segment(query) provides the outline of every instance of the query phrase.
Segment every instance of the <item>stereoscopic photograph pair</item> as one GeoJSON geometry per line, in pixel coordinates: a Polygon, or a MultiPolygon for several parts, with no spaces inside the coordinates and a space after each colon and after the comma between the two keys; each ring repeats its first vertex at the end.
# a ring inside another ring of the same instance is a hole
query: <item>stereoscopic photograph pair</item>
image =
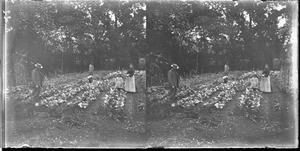
{"type": "Polygon", "coordinates": [[[266,147],[277,148],[297,148],[298,142],[298,6],[296,1],[248,1],[144,0],[8,0],[1,3],[2,12],[1,21],[1,42],[2,46],[1,57],[1,130],[1,147],[6,148],[262,148],[266,147]]]}

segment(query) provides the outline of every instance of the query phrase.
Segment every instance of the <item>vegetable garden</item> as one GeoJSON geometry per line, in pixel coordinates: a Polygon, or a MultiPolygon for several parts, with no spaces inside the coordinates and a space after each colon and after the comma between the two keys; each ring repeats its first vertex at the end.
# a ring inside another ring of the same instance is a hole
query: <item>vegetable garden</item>
{"type": "Polygon", "coordinates": [[[289,143],[293,142],[294,132],[294,120],[293,111],[294,111],[292,98],[284,96],[280,89],[278,84],[279,78],[279,71],[271,71],[270,75],[272,80],[272,93],[265,93],[250,88],[250,79],[253,74],[261,75],[261,71],[234,71],[229,74],[229,79],[227,83],[222,80],[223,73],[215,74],[205,74],[192,76],[185,78],[181,78],[175,102],[170,101],[167,96],[168,92],[164,85],[148,87],[147,112],[149,135],[150,140],[148,142],[150,146],[179,147],[209,147],[214,146],[216,147],[233,146],[231,145],[244,147],[252,144],[259,145],[289,143]]]}
{"type": "MultiPolygon", "coordinates": [[[[150,96],[149,105],[153,102],[161,101],[158,102],[165,103],[170,103],[170,107],[179,109],[180,108],[185,111],[189,111],[198,108],[208,108],[221,109],[229,102],[234,100],[234,99],[238,100],[239,104],[241,108],[255,110],[260,107],[260,103],[262,96],[261,92],[250,89],[250,79],[252,75],[257,74],[261,74],[261,72],[251,72],[237,72],[232,74],[234,75],[229,76],[229,82],[225,83],[223,81],[221,74],[211,75],[211,77],[207,77],[197,76],[180,81],[180,86],[177,95],[175,96],[177,101],[172,103],[168,102],[167,92],[163,86],[148,87],[148,92],[150,96]],[[242,74],[240,76],[237,74],[242,74]]],[[[274,71],[270,73],[272,77],[276,77],[280,74],[278,71],[274,71]]]]}
{"type": "MultiPolygon", "coordinates": [[[[145,71],[136,71],[135,75],[137,84],[138,93],[134,94],[129,94],[123,90],[119,91],[115,88],[115,80],[117,76],[125,77],[126,73],[125,71],[119,71],[104,73],[108,71],[103,71],[94,73],[93,82],[89,83],[87,78],[87,73],[63,75],[60,77],[45,80],[43,88],[38,101],[32,100],[31,96],[32,90],[27,85],[12,87],[7,90],[7,100],[16,107],[9,107],[7,113],[10,121],[13,121],[11,127],[15,127],[12,134],[16,134],[24,129],[19,123],[25,120],[36,119],[36,123],[32,122],[31,128],[36,128],[37,123],[42,121],[44,119],[50,120],[47,127],[45,124],[43,127],[51,128],[53,123],[57,123],[54,128],[60,127],[61,128],[74,128],[86,130],[85,126],[91,125],[91,118],[97,118],[102,117],[109,121],[112,127],[117,126],[119,127],[119,131],[122,130],[128,133],[137,133],[136,135],[140,135],[139,133],[144,133],[145,131],[144,113],[145,109],[145,95],[143,95],[145,90],[145,71]],[[134,116],[133,114],[138,114],[138,116],[134,116]],[[15,114],[15,116],[10,116],[15,114]]],[[[41,133],[41,135],[47,132],[47,129],[41,133]]],[[[54,145],[61,145],[61,142],[54,145]]],[[[9,138],[13,140],[14,136],[9,138]]],[[[91,135],[98,134],[97,130],[96,133],[91,135]]],[[[41,137],[39,133],[37,137],[41,137]]],[[[137,139],[135,135],[133,139],[137,139]]],[[[101,123],[105,122],[103,119],[101,123]]],[[[76,139],[77,142],[81,140],[76,139]]],[[[38,146],[42,144],[35,144],[38,146]]]]}

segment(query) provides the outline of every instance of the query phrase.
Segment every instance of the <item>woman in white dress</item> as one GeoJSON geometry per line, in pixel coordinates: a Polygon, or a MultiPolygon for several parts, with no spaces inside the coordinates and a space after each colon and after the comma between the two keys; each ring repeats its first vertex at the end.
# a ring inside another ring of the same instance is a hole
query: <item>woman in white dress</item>
{"type": "Polygon", "coordinates": [[[127,75],[128,75],[125,81],[125,83],[124,88],[126,92],[136,92],[135,78],[134,73],[135,73],[135,69],[133,68],[133,64],[130,64],[130,67],[128,71],[127,70],[127,75]]]}
{"type": "Polygon", "coordinates": [[[263,70],[262,75],[260,83],[260,90],[263,92],[271,92],[271,91],[270,74],[269,76],[270,72],[270,70],[268,65],[266,63],[264,71],[263,70]]]}
{"type": "Polygon", "coordinates": [[[132,121],[134,113],[134,108],[135,104],[133,98],[133,93],[136,92],[135,81],[135,77],[134,75],[135,71],[133,67],[133,64],[130,64],[129,70],[127,72],[127,77],[125,79],[124,89],[128,94],[127,93],[127,98],[125,104],[126,115],[127,121],[128,122],[130,123],[132,121]]]}

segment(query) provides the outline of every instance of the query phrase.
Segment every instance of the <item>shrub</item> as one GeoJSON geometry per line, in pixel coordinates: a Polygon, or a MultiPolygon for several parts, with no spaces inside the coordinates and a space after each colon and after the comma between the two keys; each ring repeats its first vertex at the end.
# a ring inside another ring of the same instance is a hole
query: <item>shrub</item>
{"type": "Polygon", "coordinates": [[[139,61],[139,68],[143,70],[145,69],[146,62],[145,58],[140,58],[139,61]]]}
{"type": "Polygon", "coordinates": [[[279,70],[280,66],[280,59],[278,58],[274,58],[273,63],[274,70],[279,70]]]}

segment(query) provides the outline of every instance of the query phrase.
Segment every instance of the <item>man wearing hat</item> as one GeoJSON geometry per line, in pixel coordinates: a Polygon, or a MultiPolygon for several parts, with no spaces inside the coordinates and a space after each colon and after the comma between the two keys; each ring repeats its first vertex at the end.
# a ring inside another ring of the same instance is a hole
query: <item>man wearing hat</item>
{"type": "Polygon", "coordinates": [[[32,80],[34,88],[33,90],[33,94],[34,98],[37,98],[39,96],[41,89],[43,80],[43,76],[41,72],[41,69],[44,67],[40,64],[39,63],[35,64],[35,66],[36,67],[32,72],[32,80]]]}
{"type": "Polygon", "coordinates": [[[172,64],[171,66],[172,68],[173,69],[169,70],[168,75],[168,80],[170,88],[170,90],[169,95],[172,101],[174,101],[174,97],[176,94],[177,89],[179,84],[179,77],[177,71],[179,68],[180,67],[176,64],[172,64]]]}

